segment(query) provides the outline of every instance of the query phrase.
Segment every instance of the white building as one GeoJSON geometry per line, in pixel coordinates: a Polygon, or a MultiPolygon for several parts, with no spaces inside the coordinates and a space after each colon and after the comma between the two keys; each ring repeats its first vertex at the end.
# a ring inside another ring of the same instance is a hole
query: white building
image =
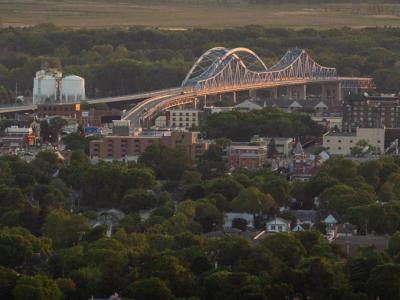
{"type": "Polygon", "coordinates": [[[202,112],[201,110],[191,109],[176,109],[172,110],[168,110],[167,113],[167,117],[169,126],[172,127],[186,128],[186,129],[198,127],[200,123],[201,114],[202,112]]]}
{"type": "Polygon", "coordinates": [[[275,217],[267,222],[266,225],[266,231],[269,232],[290,232],[290,221],[284,219],[279,217],[275,217]]]}
{"type": "Polygon", "coordinates": [[[370,145],[376,148],[378,153],[384,153],[385,135],[385,128],[357,128],[357,130],[355,133],[351,132],[352,133],[346,132],[342,133],[338,132],[332,132],[326,133],[323,137],[323,146],[327,149],[330,154],[337,155],[349,155],[351,152],[351,148],[355,146],[359,140],[363,140],[367,141],[370,145]]]}
{"type": "Polygon", "coordinates": [[[81,77],[74,75],[70,75],[65,77],[61,80],[61,102],[68,103],[72,103],[79,102],[86,99],[85,92],[85,80],[81,77]]]}

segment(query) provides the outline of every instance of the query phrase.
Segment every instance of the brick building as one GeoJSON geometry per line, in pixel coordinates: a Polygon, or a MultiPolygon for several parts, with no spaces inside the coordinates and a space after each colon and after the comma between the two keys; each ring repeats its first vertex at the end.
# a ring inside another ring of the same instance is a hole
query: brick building
{"type": "Polygon", "coordinates": [[[148,132],[145,132],[138,135],[130,136],[108,136],[104,137],[99,140],[90,141],[90,155],[91,159],[118,160],[124,159],[135,160],[145,151],[148,146],[157,143],[164,146],[172,148],[181,148],[193,159],[199,158],[208,148],[208,142],[206,141],[199,140],[197,132],[181,131],[152,131],[148,132]]]}
{"type": "Polygon", "coordinates": [[[227,163],[228,169],[240,169],[255,170],[261,168],[266,163],[267,159],[267,152],[268,146],[264,145],[259,145],[255,146],[249,145],[232,145],[227,148],[226,156],[227,158],[227,163]]]}
{"type": "Polygon", "coordinates": [[[113,109],[97,109],[93,108],[83,109],[79,103],[75,104],[42,104],[38,105],[37,113],[38,117],[42,118],[46,117],[53,116],[67,117],[76,119],[81,126],[86,127],[91,126],[95,127],[99,127],[105,123],[110,123],[114,120],[121,119],[122,111],[113,109]]]}
{"type": "Polygon", "coordinates": [[[344,101],[343,112],[343,131],[355,131],[357,127],[366,128],[384,128],[382,127],[396,128],[400,128],[400,100],[399,96],[393,95],[367,96],[358,95],[356,96],[351,96],[344,101]]]}

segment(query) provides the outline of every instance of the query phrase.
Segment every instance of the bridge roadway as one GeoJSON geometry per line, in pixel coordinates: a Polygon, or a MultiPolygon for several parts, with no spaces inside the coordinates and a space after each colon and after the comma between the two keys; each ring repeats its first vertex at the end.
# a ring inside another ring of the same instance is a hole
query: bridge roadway
{"type": "MultiPolygon", "coordinates": [[[[176,93],[180,93],[182,89],[181,87],[172,88],[164,89],[153,91],[121,96],[113,97],[102,98],[90,100],[87,101],[88,104],[111,103],[115,103],[129,101],[144,99],[156,97],[160,95],[166,95],[176,93]]],[[[26,105],[22,104],[20,105],[6,105],[0,107],[0,114],[4,113],[23,112],[34,111],[38,108],[36,104],[30,104],[26,105]]]]}
{"type": "Polygon", "coordinates": [[[304,79],[288,80],[268,82],[261,82],[248,84],[244,84],[239,86],[234,86],[222,87],[210,90],[198,90],[187,88],[179,90],[178,88],[175,93],[157,96],[145,100],[133,108],[123,116],[123,119],[130,120],[132,125],[136,127],[141,127],[141,120],[146,120],[150,119],[159,112],[170,108],[176,106],[192,103],[196,97],[211,95],[248,90],[265,89],[276,88],[286,86],[295,86],[311,84],[330,84],[351,82],[368,81],[372,79],[368,78],[341,77],[317,80],[313,79],[304,79]]]}

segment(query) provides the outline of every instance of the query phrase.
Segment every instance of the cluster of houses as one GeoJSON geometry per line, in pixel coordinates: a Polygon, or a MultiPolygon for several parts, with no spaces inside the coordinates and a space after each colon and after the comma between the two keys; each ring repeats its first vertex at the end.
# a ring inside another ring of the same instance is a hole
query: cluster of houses
{"type": "MultiPolygon", "coordinates": [[[[221,236],[226,233],[236,233],[241,234],[247,232],[254,232],[254,234],[249,236],[255,239],[259,239],[263,234],[280,233],[301,232],[316,229],[317,226],[323,226],[325,229],[327,239],[331,241],[343,235],[351,235],[354,233],[354,229],[339,223],[335,217],[331,214],[323,218],[321,218],[316,210],[294,210],[290,212],[296,220],[295,222],[278,216],[269,217],[265,216],[259,216],[248,213],[229,212],[225,214],[224,219],[223,232],[219,232],[221,236]]],[[[213,236],[218,236],[215,232],[210,235],[213,236]]]]}

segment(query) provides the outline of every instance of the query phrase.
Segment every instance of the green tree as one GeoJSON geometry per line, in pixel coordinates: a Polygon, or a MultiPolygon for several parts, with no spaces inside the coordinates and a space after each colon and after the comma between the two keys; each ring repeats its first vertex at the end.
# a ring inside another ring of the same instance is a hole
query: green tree
{"type": "Polygon", "coordinates": [[[85,217],[77,215],[70,215],[62,211],[58,210],[54,210],[47,216],[44,224],[42,228],[43,234],[48,237],[52,240],[55,247],[58,248],[69,247],[79,242],[83,235],[88,229],[88,225],[87,220],[85,217]]]}
{"type": "Polygon", "coordinates": [[[287,264],[288,266],[293,267],[300,261],[303,256],[305,256],[306,252],[304,248],[300,242],[291,234],[278,233],[273,235],[268,236],[262,241],[262,245],[268,249],[277,257],[287,264]]]}
{"type": "Polygon", "coordinates": [[[23,276],[18,280],[13,292],[14,299],[19,300],[60,300],[62,295],[57,285],[54,281],[43,275],[36,275],[34,276],[23,276]]]}
{"type": "Polygon", "coordinates": [[[374,297],[378,297],[383,300],[390,300],[399,299],[400,295],[400,266],[392,264],[386,264],[377,266],[371,271],[370,276],[367,283],[369,294],[374,297]]]}
{"type": "Polygon", "coordinates": [[[222,213],[212,204],[206,201],[203,201],[195,205],[195,213],[194,220],[201,224],[204,232],[208,232],[218,228],[222,225],[223,219],[222,213]]]}
{"type": "Polygon", "coordinates": [[[170,148],[156,144],[154,144],[146,148],[145,152],[139,157],[139,162],[153,169],[157,175],[158,178],[163,179],[176,180],[180,180],[185,170],[191,170],[193,166],[192,162],[185,152],[181,149],[176,149],[170,148]]]}
{"type": "Polygon", "coordinates": [[[368,141],[362,139],[358,141],[355,146],[350,148],[350,151],[352,155],[357,156],[363,156],[367,154],[375,154],[376,152],[376,148],[368,143],[368,141]]]}
{"type": "Polygon", "coordinates": [[[19,266],[30,260],[33,253],[33,249],[31,243],[26,239],[22,236],[17,234],[2,232],[0,232],[0,265],[11,267],[19,266]]]}
{"type": "Polygon", "coordinates": [[[15,286],[17,282],[19,276],[18,275],[14,270],[10,269],[0,266],[0,298],[3,299],[12,299],[12,293],[15,286]]]}
{"type": "Polygon", "coordinates": [[[233,211],[241,212],[245,212],[255,214],[266,214],[270,212],[273,207],[274,207],[275,203],[271,195],[265,194],[260,191],[255,187],[250,187],[243,189],[239,192],[238,196],[234,198],[231,204],[233,211]]]}
{"type": "Polygon", "coordinates": [[[275,139],[273,138],[271,138],[270,142],[268,144],[267,157],[269,158],[273,158],[277,156],[278,154],[278,152],[276,146],[275,139]]]}
{"type": "Polygon", "coordinates": [[[139,300],[145,300],[149,299],[160,300],[172,300],[173,298],[171,291],[163,281],[158,278],[150,277],[151,278],[143,279],[139,280],[129,285],[126,289],[124,293],[129,297],[139,300]]]}

